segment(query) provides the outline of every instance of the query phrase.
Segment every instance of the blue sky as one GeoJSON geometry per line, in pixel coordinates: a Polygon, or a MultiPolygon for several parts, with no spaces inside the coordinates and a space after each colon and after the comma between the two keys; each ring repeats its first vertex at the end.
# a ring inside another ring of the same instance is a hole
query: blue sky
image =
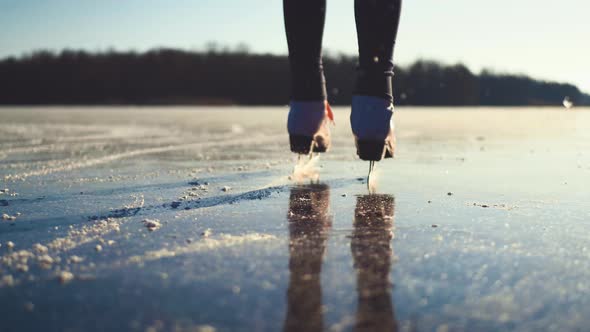
{"type": "MultiPolygon", "coordinates": [[[[38,49],[58,50],[64,48],[95,50],[114,48],[118,50],[144,50],[156,47],[174,47],[186,49],[200,49],[209,41],[217,41],[224,45],[233,46],[242,42],[248,44],[253,51],[286,54],[286,47],[282,17],[282,0],[52,0],[0,0],[0,57],[18,55],[38,49]]],[[[590,1],[586,0],[486,0],[405,0],[396,51],[396,63],[407,64],[418,58],[436,59],[448,63],[463,62],[476,72],[486,67],[500,72],[523,73],[539,78],[573,83],[590,93],[590,1]]],[[[329,52],[353,54],[357,51],[354,23],[353,0],[329,0],[324,45],[329,52]]]]}

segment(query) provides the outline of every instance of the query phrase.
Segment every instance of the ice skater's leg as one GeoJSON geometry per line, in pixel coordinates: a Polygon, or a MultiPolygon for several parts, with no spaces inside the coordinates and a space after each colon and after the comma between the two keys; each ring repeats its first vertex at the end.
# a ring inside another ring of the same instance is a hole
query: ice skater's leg
{"type": "Polygon", "coordinates": [[[400,17],[402,0],[355,0],[355,14],[359,51],[359,64],[357,80],[355,90],[355,95],[378,97],[393,101],[392,86],[393,66],[393,55],[400,17]]]}
{"type": "Polygon", "coordinates": [[[355,13],[359,50],[359,64],[355,89],[352,102],[351,125],[357,148],[357,153],[361,159],[371,161],[378,161],[384,158],[393,158],[395,147],[395,140],[393,120],[393,103],[392,80],[394,66],[393,61],[393,52],[398,28],[401,9],[401,0],[355,0],[355,13]]]}
{"type": "Polygon", "coordinates": [[[283,0],[284,18],[288,45],[291,74],[291,101],[325,101],[326,93],[322,62],[322,43],[326,6],[326,0],[283,0]]]}
{"type": "Polygon", "coordinates": [[[322,43],[326,4],[326,0],[283,0],[285,26],[289,52],[289,60],[291,72],[291,100],[287,126],[290,137],[291,151],[300,154],[307,154],[311,151],[316,152],[326,152],[330,146],[330,132],[328,128],[329,119],[333,120],[333,116],[328,104],[322,62],[322,43]]]}

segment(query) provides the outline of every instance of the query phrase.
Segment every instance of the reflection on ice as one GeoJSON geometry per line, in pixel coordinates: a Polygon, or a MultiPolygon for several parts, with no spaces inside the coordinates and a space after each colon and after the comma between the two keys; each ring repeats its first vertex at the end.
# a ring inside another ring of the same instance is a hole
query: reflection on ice
{"type": "MultiPolygon", "coordinates": [[[[329,211],[330,199],[330,187],[324,184],[293,187],[291,191],[288,214],[290,240],[289,245],[289,264],[290,276],[287,294],[287,313],[284,327],[284,331],[324,331],[321,278],[321,271],[326,244],[332,221],[329,211]]],[[[392,257],[392,233],[394,210],[394,198],[389,195],[367,195],[358,197],[354,217],[354,227],[351,239],[351,250],[357,277],[357,289],[358,305],[354,327],[355,331],[393,331],[397,330],[391,294],[390,272],[392,257]]]]}
{"type": "Polygon", "coordinates": [[[356,318],[355,331],[393,331],[397,330],[392,301],[390,274],[392,259],[392,243],[393,235],[392,230],[394,219],[394,197],[389,195],[365,195],[357,198],[354,220],[354,226],[351,243],[351,250],[355,269],[357,273],[357,282],[358,304],[356,318]]]}
{"type": "Polygon", "coordinates": [[[321,285],[320,280],[321,268],[329,230],[331,225],[332,219],[329,213],[330,193],[329,186],[322,184],[311,185],[294,187],[291,191],[288,214],[290,239],[289,244],[289,264],[290,276],[287,297],[288,306],[284,329],[286,331],[320,331],[324,330],[323,322],[321,285]]]}

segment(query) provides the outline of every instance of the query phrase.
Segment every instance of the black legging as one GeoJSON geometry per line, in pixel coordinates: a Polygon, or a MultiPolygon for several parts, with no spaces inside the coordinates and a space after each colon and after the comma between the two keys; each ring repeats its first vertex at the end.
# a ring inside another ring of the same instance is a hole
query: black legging
{"type": "MultiPolygon", "coordinates": [[[[355,0],[355,14],[359,52],[359,64],[355,89],[355,94],[379,97],[392,101],[393,51],[397,33],[401,8],[401,0],[355,0]]],[[[326,7],[326,0],[283,0],[284,10],[284,16],[289,53],[291,72],[291,99],[297,101],[321,101],[327,98],[321,54],[323,32],[326,7]]]]}

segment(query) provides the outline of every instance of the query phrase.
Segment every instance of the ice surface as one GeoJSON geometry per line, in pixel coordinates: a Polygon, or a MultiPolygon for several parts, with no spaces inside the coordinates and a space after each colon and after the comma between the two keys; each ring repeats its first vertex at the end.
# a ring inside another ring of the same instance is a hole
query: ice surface
{"type": "MultiPolygon", "coordinates": [[[[588,243],[587,188],[590,178],[590,113],[580,107],[568,113],[560,109],[458,109],[398,108],[395,118],[399,144],[396,159],[377,163],[376,193],[368,193],[366,179],[368,164],[357,159],[350,130],[344,122],[334,129],[331,152],[298,166],[293,177],[298,158],[289,152],[285,125],[287,108],[55,108],[0,108],[0,216],[0,257],[0,331],[124,330],[196,330],[203,328],[222,330],[347,330],[381,321],[403,330],[495,331],[500,330],[584,330],[590,322],[590,252],[588,243]]],[[[348,109],[335,109],[338,118],[348,118],[348,109]]]]}

